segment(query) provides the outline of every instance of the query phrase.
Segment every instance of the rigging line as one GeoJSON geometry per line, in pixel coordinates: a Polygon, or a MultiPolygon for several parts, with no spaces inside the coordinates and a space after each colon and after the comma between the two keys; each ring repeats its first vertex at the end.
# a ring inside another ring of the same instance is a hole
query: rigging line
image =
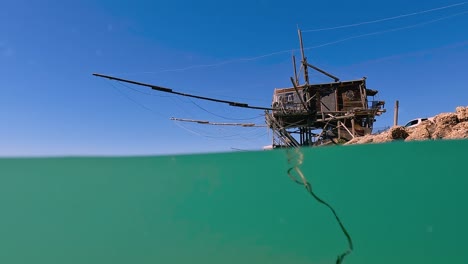
{"type": "MultiPolygon", "coordinates": [[[[194,65],[186,67],[173,69],[169,69],[157,71],[136,72],[130,73],[124,73],[127,74],[151,74],[169,72],[174,72],[183,71],[200,68],[204,68],[221,66],[238,62],[248,61],[252,61],[267,57],[290,52],[292,50],[282,50],[284,51],[279,51],[266,54],[253,57],[241,58],[233,59],[211,64],[204,64],[194,65]]],[[[299,51],[299,49],[294,49],[294,51],[299,51]]]]}
{"type": "Polygon", "coordinates": [[[259,118],[263,116],[264,115],[255,116],[257,117],[245,118],[233,118],[227,117],[213,113],[214,112],[209,111],[193,101],[194,100],[189,99],[190,102],[202,110],[214,116],[222,118],[228,120],[251,120],[259,118]]]}
{"type": "MultiPolygon", "coordinates": [[[[266,134],[265,132],[265,134],[254,136],[253,135],[249,136],[248,135],[244,136],[241,135],[240,137],[242,137],[245,141],[249,141],[251,145],[253,143],[255,143],[253,142],[259,143],[258,139],[265,136],[266,134]]],[[[256,143],[255,145],[257,145],[256,143]]]]}
{"type": "Polygon", "coordinates": [[[462,2],[460,3],[454,4],[422,11],[411,13],[386,18],[375,20],[363,22],[351,24],[332,27],[322,28],[316,29],[304,30],[301,32],[305,33],[312,32],[326,31],[338,29],[348,28],[353,27],[370,24],[376,23],[393,20],[408,17],[432,12],[464,5],[468,2],[462,2]]]}
{"type": "MultiPolygon", "coordinates": [[[[239,132],[236,134],[226,135],[226,137],[228,137],[232,140],[236,140],[236,139],[240,141],[246,142],[247,141],[254,141],[258,139],[259,137],[260,136],[254,137],[257,135],[251,135],[247,133],[239,133],[239,132]],[[235,138],[236,137],[238,138],[235,138]]],[[[227,129],[222,129],[226,132],[227,129]]]]}
{"type": "Polygon", "coordinates": [[[143,73],[153,73],[172,72],[183,71],[192,69],[210,67],[220,66],[237,62],[246,61],[250,61],[257,60],[262,58],[285,53],[290,52],[290,50],[286,50],[288,51],[281,51],[273,52],[268,54],[260,55],[255,57],[241,58],[228,60],[221,62],[217,63],[209,64],[194,65],[182,68],[175,69],[171,69],[163,70],[155,72],[140,72],[143,73]]]}
{"type": "MultiPolygon", "coordinates": [[[[223,62],[211,64],[195,65],[183,68],[173,69],[158,71],[138,72],[132,74],[151,74],[165,72],[172,72],[190,70],[190,69],[199,68],[213,67],[220,66],[237,62],[246,61],[252,61],[267,57],[285,53],[288,53],[292,51],[300,51],[300,49],[287,50],[279,51],[267,54],[261,55],[255,57],[235,59],[229,60],[223,62]]],[[[319,48],[331,45],[340,43],[345,41],[367,36],[376,35],[391,32],[412,28],[420,26],[437,22],[443,20],[451,18],[457,16],[465,14],[467,12],[456,13],[456,14],[441,18],[432,20],[425,22],[403,27],[386,30],[359,35],[349,37],[342,39],[321,44],[314,46],[304,48],[304,50],[307,50],[319,48]]],[[[299,71],[299,75],[303,72],[299,71]]]]}
{"type": "MultiPolygon", "coordinates": [[[[241,97],[237,96],[233,96],[221,95],[216,93],[210,92],[205,93],[206,96],[220,97],[225,98],[238,99],[254,101],[265,101],[265,99],[253,98],[241,97]]],[[[187,89],[184,91],[194,93],[196,93],[200,91],[194,90],[187,90],[187,89]]],[[[217,90],[214,92],[218,92],[222,93],[227,91],[225,91],[221,90],[217,90]]],[[[204,92],[206,92],[205,90],[204,92]]]]}
{"type": "Polygon", "coordinates": [[[157,114],[162,115],[162,114],[157,112],[141,103],[138,102],[123,92],[110,82],[108,82],[110,85],[122,95],[126,98],[142,108],[146,110],[157,114]]]}
{"type": "MultiPolygon", "coordinates": [[[[258,138],[262,137],[262,135],[257,135],[257,137],[254,136],[256,135],[244,135],[240,133],[236,135],[239,137],[238,140],[246,142],[246,141],[250,141],[250,142],[258,140],[258,138]]],[[[233,139],[234,141],[234,138],[233,139]]]]}
{"type": "Polygon", "coordinates": [[[256,141],[261,138],[264,138],[267,134],[267,132],[263,132],[265,133],[254,135],[249,135],[250,138],[246,138],[246,140],[251,141],[256,141]]]}
{"type": "Polygon", "coordinates": [[[468,11],[464,11],[464,12],[457,13],[455,14],[432,20],[407,26],[380,31],[363,34],[349,37],[342,39],[326,43],[311,47],[304,48],[304,50],[308,50],[318,48],[335,44],[340,43],[345,41],[363,37],[375,35],[392,32],[399,31],[406,29],[413,28],[429,24],[448,19],[458,16],[463,15],[468,13],[468,11]]]}
{"type": "Polygon", "coordinates": [[[204,137],[205,136],[199,133],[189,129],[181,125],[176,122],[175,121],[175,125],[182,129],[187,131],[188,132],[198,136],[204,137]]]}
{"type": "Polygon", "coordinates": [[[250,131],[246,133],[243,133],[242,136],[243,137],[247,140],[257,140],[257,139],[266,135],[266,132],[262,131],[264,130],[259,130],[257,131],[250,131]]]}
{"type": "MultiPolygon", "coordinates": [[[[434,48],[433,48],[412,52],[408,52],[390,55],[369,60],[358,62],[349,66],[351,68],[355,68],[356,66],[369,64],[376,63],[388,60],[399,59],[407,57],[416,56],[421,56],[429,54],[433,54],[435,52],[439,52],[448,49],[454,49],[467,46],[468,44],[468,40],[464,40],[466,41],[458,42],[434,48]]],[[[346,71],[351,71],[348,69],[346,69],[346,71]]],[[[357,79],[361,77],[356,77],[357,79]]]]}
{"type": "Polygon", "coordinates": [[[183,104],[178,103],[176,100],[178,100],[182,102],[182,103],[186,103],[185,101],[181,100],[181,98],[173,96],[169,96],[170,100],[174,103],[174,105],[178,108],[183,112],[185,116],[192,117],[192,111],[186,110],[184,106],[183,108],[183,104]]]}
{"type": "Polygon", "coordinates": [[[256,128],[258,129],[256,132],[254,128],[253,130],[246,132],[244,132],[240,135],[245,139],[251,141],[257,140],[261,137],[262,137],[267,134],[266,133],[266,132],[262,130],[264,129],[260,129],[256,128]]]}

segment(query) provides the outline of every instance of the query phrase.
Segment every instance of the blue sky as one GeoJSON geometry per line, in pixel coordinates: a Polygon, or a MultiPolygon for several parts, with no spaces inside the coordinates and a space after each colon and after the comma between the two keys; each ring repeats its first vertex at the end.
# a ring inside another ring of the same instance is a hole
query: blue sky
{"type": "MultiPolygon", "coordinates": [[[[376,20],[461,3],[457,1],[294,1],[109,1],[39,1],[3,0],[0,5],[0,156],[106,155],[139,155],[231,151],[235,149],[258,149],[270,143],[271,136],[265,128],[226,128],[174,122],[169,117],[201,119],[222,122],[250,122],[263,123],[262,112],[176,97],[149,91],[138,86],[136,92],[118,83],[94,77],[92,73],[97,72],[164,86],[180,91],[246,102],[253,105],[270,106],[273,88],[290,86],[289,78],[292,74],[291,52],[298,48],[297,25],[304,31],[376,20]],[[286,52],[251,60],[239,60],[278,52],[286,52]],[[199,65],[216,65],[207,68],[199,65]]],[[[453,111],[458,105],[468,105],[467,75],[468,53],[468,12],[468,3],[457,6],[381,22],[339,29],[303,33],[306,48],[362,35],[368,35],[317,48],[308,49],[306,54],[310,62],[338,76],[343,80],[367,77],[369,87],[380,91],[378,98],[387,102],[387,112],[374,124],[378,128],[392,125],[394,101],[398,99],[401,105],[400,124],[412,118],[453,111]]],[[[312,82],[324,82],[329,80],[318,74],[312,74],[312,82]]]]}

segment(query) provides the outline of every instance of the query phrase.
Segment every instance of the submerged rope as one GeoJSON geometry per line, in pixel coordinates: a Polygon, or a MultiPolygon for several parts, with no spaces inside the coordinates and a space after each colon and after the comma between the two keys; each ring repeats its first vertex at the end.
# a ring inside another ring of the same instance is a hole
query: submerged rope
{"type": "Polygon", "coordinates": [[[298,184],[305,186],[306,190],[320,203],[324,205],[330,209],[335,217],[341,229],[347,240],[348,244],[348,250],[337,256],[336,264],[341,264],[346,256],[350,254],[353,250],[353,244],[352,239],[341,220],[332,206],[318,196],[314,192],[311,184],[307,180],[303,173],[299,167],[302,165],[304,158],[303,154],[299,148],[294,148],[294,153],[291,153],[291,148],[287,149],[288,162],[292,167],[289,168],[287,172],[288,176],[295,182],[298,184]],[[293,175],[293,172],[296,172],[300,179],[293,175]]]}

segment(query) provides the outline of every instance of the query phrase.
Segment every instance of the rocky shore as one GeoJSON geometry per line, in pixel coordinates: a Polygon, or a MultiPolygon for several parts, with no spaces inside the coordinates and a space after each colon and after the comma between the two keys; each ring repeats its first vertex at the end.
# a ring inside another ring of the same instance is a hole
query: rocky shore
{"type": "Polygon", "coordinates": [[[429,140],[452,139],[468,139],[468,106],[466,107],[457,107],[455,113],[442,113],[435,116],[432,121],[428,120],[424,121],[416,127],[408,128],[401,126],[395,126],[379,134],[369,135],[361,137],[357,137],[344,144],[346,145],[357,144],[381,143],[399,140],[404,141],[429,140]]]}

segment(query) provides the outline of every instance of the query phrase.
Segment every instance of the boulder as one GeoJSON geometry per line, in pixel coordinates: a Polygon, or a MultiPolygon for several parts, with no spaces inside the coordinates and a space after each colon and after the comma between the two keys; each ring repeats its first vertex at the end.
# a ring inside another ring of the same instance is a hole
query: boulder
{"type": "Polygon", "coordinates": [[[440,114],[435,116],[434,119],[434,124],[435,122],[437,126],[447,125],[455,125],[458,123],[458,119],[457,114],[453,113],[442,113],[440,114]]]}
{"type": "Polygon", "coordinates": [[[432,135],[435,131],[435,127],[436,127],[435,123],[432,122],[428,120],[427,121],[423,121],[420,125],[410,130],[408,130],[409,134],[409,136],[404,140],[407,141],[422,140],[426,140],[431,139],[432,135]]]}
{"type": "Polygon", "coordinates": [[[459,122],[467,122],[468,120],[468,106],[466,107],[457,107],[456,110],[457,117],[459,122]]]}
{"type": "Polygon", "coordinates": [[[442,139],[449,135],[451,132],[453,127],[458,123],[458,119],[457,114],[453,113],[443,113],[438,115],[434,117],[434,122],[436,125],[435,130],[431,137],[433,139],[442,139]]]}
{"type": "Polygon", "coordinates": [[[468,121],[466,122],[462,122],[454,126],[451,131],[445,138],[446,139],[467,139],[468,137],[468,121]]]}

